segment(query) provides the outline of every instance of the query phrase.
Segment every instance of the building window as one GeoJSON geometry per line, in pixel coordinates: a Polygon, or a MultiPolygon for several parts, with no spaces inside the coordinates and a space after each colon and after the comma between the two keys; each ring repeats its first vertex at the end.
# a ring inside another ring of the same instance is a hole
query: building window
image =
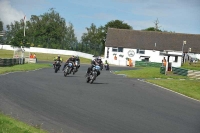
{"type": "Polygon", "coordinates": [[[175,61],[173,62],[178,62],[178,56],[175,56],[175,61]]]}
{"type": "Polygon", "coordinates": [[[112,50],[112,52],[123,52],[123,47],[113,47],[112,50]]]}
{"type": "Polygon", "coordinates": [[[145,54],[145,50],[137,49],[137,53],[140,54],[145,54]]]}
{"type": "Polygon", "coordinates": [[[118,52],[123,52],[123,47],[118,47],[118,52]]]}
{"type": "Polygon", "coordinates": [[[118,52],[118,48],[114,47],[112,48],[112,52],[118,52]]]}

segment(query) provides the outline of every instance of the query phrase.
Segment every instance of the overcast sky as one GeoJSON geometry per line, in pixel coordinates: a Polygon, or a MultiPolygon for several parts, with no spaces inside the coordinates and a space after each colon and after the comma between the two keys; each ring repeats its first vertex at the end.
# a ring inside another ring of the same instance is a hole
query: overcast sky
{"type": "Polygon", "coordinates": [[[70,22],[74,25],[75,33],[79,40],[83,33],[86,32],[85,28],[90,26],[93,22],[97,27],[103,26],[108,22],[112,20],[120,20],[132,26],[134,30],[139,30],[144,29],[150,27],[154,27],[154,23],[157,18],[159,20],[159,24],[161,30],[174,31],[178,33],[200,34],[200,0],[0,0],[0,19],[4,22],[4,26],[11,23],[11,22],[18,21],[26,15],[27,16],[27,20],[30,19],[31,15],[41,15],[46,12],[51,8],[55,8],[55,10],[68,22],[70,22]]]}

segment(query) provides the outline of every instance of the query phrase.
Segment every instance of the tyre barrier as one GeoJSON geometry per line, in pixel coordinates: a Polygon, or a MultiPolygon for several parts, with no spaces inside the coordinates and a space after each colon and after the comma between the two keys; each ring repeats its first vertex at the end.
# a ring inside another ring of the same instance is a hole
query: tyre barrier
{"type": "MultiPolygon", "coordinates": [[[[200,79],[200,71],[194,70],[190,70],[182,68],[172,67],[172,70],[173,74],[181,75],[184,76],[188,76],[190,78],[200,79]]],[[[165,74],[165,67],[160,67],[160,72],[161,74],[165,74]]]]}
{"type": "Polygon", "coordinates": [[[135,66],[138,67],[158,67],[162,66],[162,63],[151,62],[143,61],[135,61],[135,66]]]}
{"type": "Polygon", "coordinates": [[[25,58],[0,58],[0,66],[4,67],[5,66],[11,66],[20,64],[24,64],[25,62],[25,58]]]}

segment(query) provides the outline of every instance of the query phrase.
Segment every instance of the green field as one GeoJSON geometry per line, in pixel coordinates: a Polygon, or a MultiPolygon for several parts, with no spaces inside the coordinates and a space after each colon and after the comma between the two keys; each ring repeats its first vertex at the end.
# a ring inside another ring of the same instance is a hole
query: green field
{"type": "MultiPolygon", "coordinates": [[[[36,53],[35,51],[36,56],[38,61],[48,61],[52,62],[51,61],[53,62],[54,57],[58,56],[58,54],[50,54],[40,53],[36,53]]],[[[4,50],[0,49],[0,58],[11,58],[13,57],[13,53],[15,53],[11,50],[4,50]]],[[[85,59],[87,58],[80,57],[81,64],[82,63],[89,63],[92,61],[89,59],[85,59]]],[[[64,62],[65,61],[71,56],[69,55],[63,55],[59,54],[62,58],[64,62]]]]}

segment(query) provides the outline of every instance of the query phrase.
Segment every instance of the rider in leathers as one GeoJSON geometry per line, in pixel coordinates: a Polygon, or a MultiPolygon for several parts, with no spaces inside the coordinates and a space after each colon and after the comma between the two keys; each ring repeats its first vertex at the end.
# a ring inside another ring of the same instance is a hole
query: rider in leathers
{"type": "MultiPolygon", "coordinates": [[[[87,76],[89,76],[91,71],[92,71],[92,69],[95,65],[99,65],[101,64],[98,64],[102,62],[100,57],[98,57],[94,59],[91,61],[91,65],[92,66],[88,67],[87,74],[87,76]]],[[[97,74],[97,76],[100,75],[100,71],[98,71],[97,74]]]]}
{"type": "Polygon", "coordinates": [[[54,58],[54,62],[53,65],[55,70],[55,67],[56,61],[59,61],[59,71],[61,66],[62,60],[62,59],[59,54],[58,56],[54,58]]]}
{"type": "Polygon", "coordinates": [[[75,59],[75,61],[78,61],[78,63],[76,67],[77,67],[77,70],[80,66],[80,61],[79,56],[76,56],[75,59]]]}
{"type": "Polygon", "coordinates": [[[65,68],[69,63],[72,63],[72,68],[70,73],[73,71],[75,63],[75,57],[73,56],[71,57],[67,60],[66,61],[64,66],[63,67],[63,72],[65,68]]]}

